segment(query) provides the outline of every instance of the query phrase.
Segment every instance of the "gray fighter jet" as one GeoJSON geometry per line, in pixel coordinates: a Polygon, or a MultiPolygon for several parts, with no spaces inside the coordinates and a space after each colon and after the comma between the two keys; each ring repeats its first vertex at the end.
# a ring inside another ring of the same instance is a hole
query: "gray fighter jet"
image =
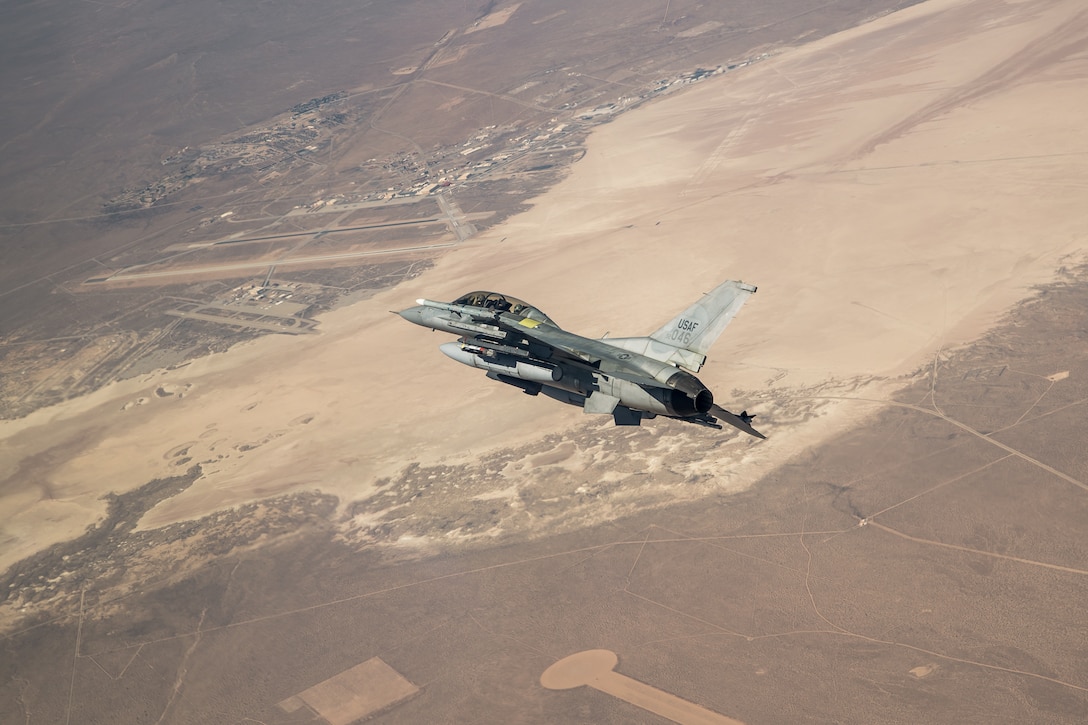
{"type": "Polygon", "coordinates": [[[519,388],[529,395],[545,394],[562,402],[582,407],[586,413],[611,414],[617,425],[639,425],[641,421],[663,415],[721,429],[721,421],[759,438],[765,437],[751,426],[752,417],[746,411],[736,415],[715,404],[712,393],[695,375],[706,361],[706,353],[757,287],[737,281],[725,281],[648,337],[589,339],[563,330],[539,309],[511,296],[485,291],[471,292],[450,303],[420,299],[415,306],[397,313],[405,319],[422,326],[459,335],[459,341],[440,345],[441,352],[458,362],[486,371],[488,377],[519,388]]]}

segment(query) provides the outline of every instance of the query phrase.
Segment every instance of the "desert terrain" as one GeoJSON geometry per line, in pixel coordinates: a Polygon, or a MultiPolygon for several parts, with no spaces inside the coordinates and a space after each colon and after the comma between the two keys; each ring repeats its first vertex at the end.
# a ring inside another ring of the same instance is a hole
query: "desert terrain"
{"type": "MultiPolygon", "coordinates": [[[[0,422],[4,652],[0,710],[6,722],[119,722],[664,722],[661,707],[691,722],[1079,722],[1088,709],[1086,591],[1088,456],[1081,446],[1088,353],[1088,272],[1083,218],[1088,17],[1076,2],[936,0],[834,17],[782,7],[744,35],[744,51],[674,85],[575,133],[556,174],[532,183],[508,168],[507,181],[435,188],[394,164],[407,185],[336,197],[320,177],[300,205],[261,197],[262,210],[228,233],[237,203],[192,211],[194,187],[224,183],[221,176],[171,191],[185,202],[164,213],[147,185],[102,213],[133,235],[130,256],[79,268],[47,294],[75,299],[170,298],[165,331],[82,337],[112,351],[130,341],[144,362],[159,340],[204,324],[243,330],[219,344],[191,341],[165,365],[92,379],[0,422]],[[750,410],[768,441],[658,419],[633,431],[494,383],[438,354],[440,339],[389,314],[421,297],[449,300],[470,289],[498,289],[533,302],[566,329],[593,336],[645,334],[726,277],[759,285],[699,375],[729,406],[750,410]],[[616,653],[616,671],[567,690],[540,676],[563,657],[597,649],[616,653]]],[[[432,50],[389,65],[410,82],[387,91],[394,101],[446,80],[426,75],[478,53],[438,32],[432,50]]],[[[393,105],[305,117],[344,99],[318,90],[290,114],[362,158],[378,152],[332,128],[352,114],[372,113],[370,130],[393,105]]],[[[520,21],[553,22],[534,2],[491,5],[455,37],[482,42],[520,21]]],[[[697,9],[671,36],[686,42],[735,29],[697,9]]],[[[283,177],[303,172],[292,157],[283,177]]]]}

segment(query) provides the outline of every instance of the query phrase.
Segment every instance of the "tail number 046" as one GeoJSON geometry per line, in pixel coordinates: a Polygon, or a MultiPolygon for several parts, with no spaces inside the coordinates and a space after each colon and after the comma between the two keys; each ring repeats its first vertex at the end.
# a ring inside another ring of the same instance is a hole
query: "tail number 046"
{"type": "Polygon", "coordinates": [[[685,344],[690,343],[694,337],[696,331],[699,326],[698,322],[684,318],[682,318],[677,324],[675,328],[670,335],[670,339],[685,344]]]}

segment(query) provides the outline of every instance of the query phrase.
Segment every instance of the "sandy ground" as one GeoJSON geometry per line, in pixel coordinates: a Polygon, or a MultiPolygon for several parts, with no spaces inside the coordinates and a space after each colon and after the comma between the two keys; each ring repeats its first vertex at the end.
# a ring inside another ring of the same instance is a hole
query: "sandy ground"
{"type": "MultiPolygon", "coordinates": [[[[367,496],[376,478],[394,473],[410,462],[456,461],[584,422],[578,410],[521,395],[441,356],[435,347],[446,340],[389,314],[421,296],[448,300],[469,289],[493,288],[534,302],[566,328],[585,334],[644,335],[723,278],[739,278],[761,287],[713,352],[701,376],[726,406],[739,394],[893,377],[915,370],[942,347],[969,341],[1068,259],[1079,259],[1084,249],[1088,103],[1088,16],[1079,2],[935,0],[716,78],[617,119],[591,137],[588,154],[568,179],[537,200],[534,209],[465,244],[415,281],[323,318],[320,337],[268,337],[178,369],[119,384],[0,426],[0,471],[4,471],[0,566],[80,532],[103,513],[101,497],[202,462],[206,475],[185,493],[151,511],[143,525],[154,526],[271,494],[318,487],[349,501],[367,496]]],[[[749,479],[853,421],[843,410],[803,425],[763,426],[772,439],[759,445],[749,479]]]]}

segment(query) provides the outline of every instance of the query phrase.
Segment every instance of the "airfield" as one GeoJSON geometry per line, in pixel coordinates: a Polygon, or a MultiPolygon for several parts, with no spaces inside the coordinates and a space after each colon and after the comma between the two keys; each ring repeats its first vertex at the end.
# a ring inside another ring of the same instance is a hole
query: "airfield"
{"type": "MultiPolygon", "coordinates": [[[[57,288],[103,306],[125,294],[160,311],[144,332],[92,338],[80,362],[40,386],[69,385],[0,424],[4,498],[0,720],[16,722],[583,722],[1081,723],[1087,710],[1088,456],[1082,443],[1088,385],[1088,269],[1083,218],[1088,17],[1075,2],[930,0],[832,34],[799,32],[739,55],[744,64],[649,96],[592,129],[539,196],[523,174],[538,164],[539,147],[482,185],[436,187],[398,166],[405,186],[316,194],[225,217],[227,206],[196,210],[154,243],[74,270],[57,288]],[[661,419],[630,430],[494,383],[438,354],[443,341],[389,313],[424,297],[449,300],[470,289],[498,289],[532,302],[566,329],[591,336],[645,334],[725,277],[760,286],[714,349],[701,377],[725,406],[752,411],[767,442],[661,419]],[[232,330],[189,339],[156,358],[156,342],[197,329],[232,330]]],[[[396,67],[407,78],[457,61],[456,38],[485,38],[540,10],[531,2],[493,6],[460,36],[437,35],[432,54],[396,67]]],[[[725,27],[692,14],[685,42],[725,27]]],[[[294,158],[261,173],[308,174],[294,158]]],[[[113,202],[137,205],[149,186],[113,202]]]]}

